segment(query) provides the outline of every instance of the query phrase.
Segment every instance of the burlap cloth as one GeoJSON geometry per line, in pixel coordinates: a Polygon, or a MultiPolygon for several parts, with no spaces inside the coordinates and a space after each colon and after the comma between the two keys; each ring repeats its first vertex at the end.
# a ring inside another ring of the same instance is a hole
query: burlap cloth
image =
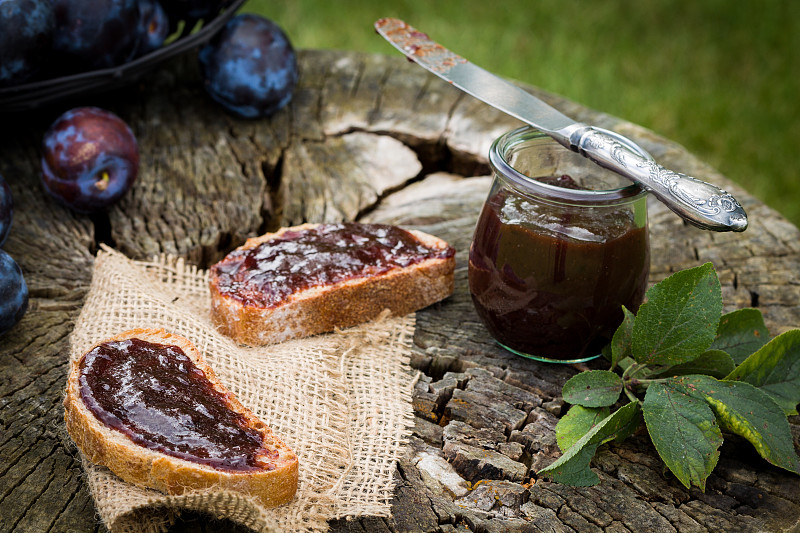
{"type": "Polygon", "coordinates": [[[219,518],[228,518],[258,531],[325,531],[329,519],[352,516],[389,516],[395,466],[413,420],[411,397],[413,378],[408,368],[414,317],[381,317],[372,323],[331,334],[259,348],[242,347],[215,330],[210,320],[206,273],[175,259],[162,258],[147,262],[135,262],[106,247],[98,253],[91,288],[71,338],[71,360],[73,364],[93,343],[134,327],[160,327],[187,337],[198,347],[223,383],[297,453],[299,460],[299,489],[292,503],[273,509],[265,509],[253,500],[233,493],[208,492],[171,496],[125,483],[108,470],[83,460],[86,477],[101,520],[114,533],[166,531],[182,510],[202,511],[219,518]]]}

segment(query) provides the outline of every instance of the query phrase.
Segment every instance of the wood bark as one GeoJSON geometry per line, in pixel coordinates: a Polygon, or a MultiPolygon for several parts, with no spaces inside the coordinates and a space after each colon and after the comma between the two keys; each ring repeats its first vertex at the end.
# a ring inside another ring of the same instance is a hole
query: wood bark
{"type": "MultiPolygon", "coordinates": [[[[300,52],[300,82],[290,105],[269,119],[249,121],[232,118],[205,96],[192,57],[179,60],[121,91],[64,103],[24,115],[0,115],[0,172],[10,184],[15,203],[14,222],[5,250],[20,263],[30,290],[30,308],[21,322],[0,338],[0,532],[103,532],[63,425],[62,393],[67,371],[69,335],[90,284],[94,253],[102,242],[138,260],[169,252],[205,268],[247,238],[291,223],[348,220],[384,222],[422,229],[450,241],[457,249],[456,291],[452,297],[419,313],[412,366],[422,373],[414,394],[416,427],[405,458],[399,463],[392,517],[332,521],[331,531],[441,532],[460,531],[510,531],[607,532],[796,531],[800,528],[800,485],[798,477],[764,463],[743,440],[728,437],[705,493],[685,489],[665,470],[645,435],[600,450],[593,464],[603,483],[595,487],[574,488],[537,479],[534,472],[559,456],[552,428],[566,409],[560,397],[561,384],[578,370],[570,366],[545,365],[511,355],[496,347],[476,317],[467,288],[467,253],[473,228],[490,183],[486,157],[491,140],[520,123],[469,97],[399,57],[327,51],[300,52]],[[77,215],[48,198],[39,181],[40,142],[45,129],[62,111],[77,105],[97,105],[114,111],[130,124],[140,143],[142,169],[133,190],[105,214],[77,215]]],[[[800,265],[800,232],[788,221],[676,144],[642,128],[531,87],[526,88],[574,118],[619,131],[640,143],[665,166],[712,181],[732,191],[743,203],[752,223],[744,234],[716,234],[688,226],[658,202],[649,203],[653,283],[682,268],[713,261],[721,280],[726,310],[758,306],[773,336],[800,324],[800,291],[795,278],[800,265]]],[[[211,522],[202,515],[186,514],[172,527],[174,532],[245,531],[231,522],[211,522]]],[[[800,444],[800,424],[795,416],[790,420],[796,447],[800,444]]]]}

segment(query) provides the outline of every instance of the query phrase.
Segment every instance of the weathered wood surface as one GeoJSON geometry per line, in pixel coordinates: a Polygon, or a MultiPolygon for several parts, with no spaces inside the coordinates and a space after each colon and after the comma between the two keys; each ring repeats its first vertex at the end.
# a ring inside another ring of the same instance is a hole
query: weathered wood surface
{"type": "MultiPolygon", "coordinates": [[[[397,57],[311,51],[300,54],[301,80],[291,106],[270,120],[242,121],[227,116],[202,93],[192,61],[179,61],[128,90],[75,103],[99,105],[115,111],[130,123],[140,142],[142,169],[134,190],[105,216],[76,216],[47,197],[38,182],[39,146],[44,129],[64,108],[17,116],[0,116],[0,171],[10,184],[16,204],[14,225],[5,249],[20,263],[31,291],[30,309],[22,322],[0,339],[0,532],[102,532],[72,447],[63,429],[61,399],[67,368],[68,337],[85,295],[98,242],[105,242],[136,259],[163,252],[177,254],[205,267],[248,237],[285,224],[353,219],[397,223],[437,234],[457,246],[456,292],[450,299],[419,313],[412,366],[423,372],[415,390],[416,428],[405,459],[399,464],[392,518],[365,518],[332,522],[332,531],[503,531],[608,532],[800,531],[800,479],[763,462],[744,441],[728,438],[705,493],[685,490],[661,465],[649,441],[641,437],[601,451],[593,463],[603,483],[593,488],[573,488],[537,480],[531,473],[557,457],[553,428],[563,410],[559,388],[576,369],[535,363],[507,354],[495,346],[475,316],[466,287],[466,255],[474,223],[489,186],[485,154],[493,138],[518,124],[397,57]]],[[[800,261],[800,232],[790,223],[675,144],[631,124],[532,89],[571,116],[631,135],[668,167],[707,178],[732,190],[743,202],[752,220],[745,234],[713,234],[687,226],[660,204],[651,203],[652,282],[678,269],[713,260],[720,275],[727,309],[759,306],[773,335],[800,324],[800,289],[796,282],[800,261]]],[[[187,514],[172,531],[244,531],[231,523],[209,523],[204,516],[187,514]]],[[[800,426],[795,416],[791,427],[798,447],[800,426]]]]}

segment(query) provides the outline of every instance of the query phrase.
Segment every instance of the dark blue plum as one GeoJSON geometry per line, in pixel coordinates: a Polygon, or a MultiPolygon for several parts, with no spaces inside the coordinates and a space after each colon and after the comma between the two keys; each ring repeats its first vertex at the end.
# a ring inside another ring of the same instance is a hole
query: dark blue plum
{"type": "Polygon", "coordinates": [[[0,86],[20,84],[35,76],[46,62],[52,43],[52,38],[55,27],[55,19],[53,6],[50,0],[0,0],[0,86]]]}
{"type": "Polygon", "coordinates": [[[131,187],[138,174],[139,158],[138,147],[134,134],[124,121],[111,112],[93,107],[82,107],[67,111],[53,123],[44,136],[42,160],[42,179],[45,189],[60,202],[79,212],[88,213],[102,210],[119,200],[131,187]]]}
{"type": "Polygon", "coordinates": [[[138,40],[139,9],[137,0],[51,0],[54,4],[56,23],[53,45],[55,51],[63,55],[65,60],[74,68],[105,68],[119,65],[131,59],[136,51],[138,40]]]}
{"type": "Polygon", "coordinates": [[[28,289],[21,270],[13,258],[4,251],[0,249],[0,334],[4,333],[18,322],[27,310],[29,297],[28,289]]]}
{"type": "Polygon", "coordinates": [[[160,2],[153,0],[139,0],[139,4],[140,16],[138,30],[138,45],[136,55],[139,56],[146,54],[161,47],[170,32],[170,25],[168,17],[160,2]]]}
{"type": "Polygon", "coordinates": [[[0,174],[0,247],[4,244],[9,232],[12,223],[13,213],[13,202],[11,192],[7,183],[0,174]]]}
{"type": "Polygon", "coordinates": [[[268,19],[252,14],[241,14],[231,19],[226,25],[199,53],[199,62],[206,89],[210,96],[231,112],[244,118],[256,118],[268,116],[286,105],[291,99],[298,77],[296,54],[289,40],[280,27],[268,19]]]}

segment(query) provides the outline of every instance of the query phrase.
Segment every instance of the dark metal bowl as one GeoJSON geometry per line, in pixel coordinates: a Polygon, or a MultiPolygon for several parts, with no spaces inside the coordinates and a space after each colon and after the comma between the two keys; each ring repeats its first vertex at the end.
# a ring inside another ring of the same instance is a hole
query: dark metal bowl
{"type": "Polygon", "coordinates": [[[30,110],[80,94],[95,93],[125,86],[162,63],[210,40],[234,15],[247,0],[234,0],[228,7],[216,14],[214,18],[204,21],[197,31],[190,33],[199,21],[184,21],[184,30],[176,40],[154,51],[121,65],[7,87],[0,88],[0,112],[14,112],[30,110]]]}

